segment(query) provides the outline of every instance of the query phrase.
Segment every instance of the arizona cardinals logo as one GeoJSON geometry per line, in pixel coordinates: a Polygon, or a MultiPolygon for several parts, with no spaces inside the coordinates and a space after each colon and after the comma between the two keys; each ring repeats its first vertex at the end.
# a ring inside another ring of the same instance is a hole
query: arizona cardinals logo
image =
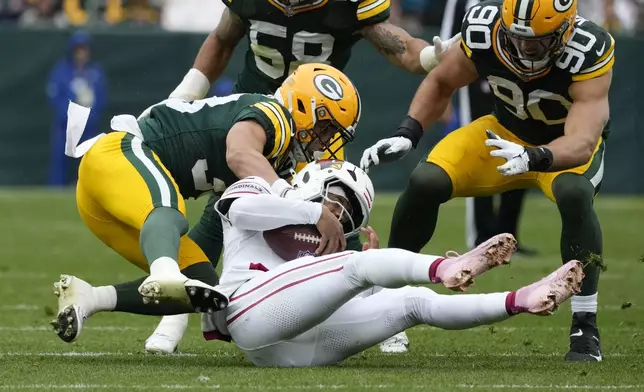
{"type": "Polygon", "coordinates": [[[572,6],[575,1],[576,0],[554,0],[554,7],[556,11],[560,12],[564,12],[569,10],[572,6]]]}

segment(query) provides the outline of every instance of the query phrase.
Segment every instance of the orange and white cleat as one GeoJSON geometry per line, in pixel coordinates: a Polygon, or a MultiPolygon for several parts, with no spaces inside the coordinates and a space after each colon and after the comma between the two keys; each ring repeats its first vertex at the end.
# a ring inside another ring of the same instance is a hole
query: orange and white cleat
{"type": "Polygon", "coordinates": [[[509,294],[506,300],[506,308],[509,314],[516,314],[525,312],[537,315],[550,315],[557,309],[559,305],[581,291],[581,282],[584,276],[582,262],[573,259],[549,275],[541,280],[509,294]]]}
{"type": "Polygon", "coordinates": [[[509,264],[512,256],[516,249],[516,241],[513,235],[507,233],[496,235],[469,252],[462,255],[452,251],[448,252],[445,259],[440,259],[433,263],[430,269],[430,278],[433,283],[442,283],[451,290],[465,292],[468,287],[474,283],[474,278],[491,269],[500,265],[509,264]]]}

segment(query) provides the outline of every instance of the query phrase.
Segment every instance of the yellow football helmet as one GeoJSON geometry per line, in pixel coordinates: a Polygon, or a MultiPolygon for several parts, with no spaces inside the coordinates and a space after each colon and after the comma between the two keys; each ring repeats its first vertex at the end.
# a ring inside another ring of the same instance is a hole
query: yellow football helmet
{"type": "Polygon", "coordinates": [[[550,66],[562,53],[565,46],[572,34],[577,13],[577,0],[504,0],[502,5],[501,40],[502,49],[508,54],[514,66],[528,73],[532,73],[550,66]]]}
{"type": "Polygon", "coordinates": [[[361,110],[361,101],[357,90],[347,76],[337,69],[329,65],[318,63],[302,64],[284,81],[275,94],[276,98],[290,111],[295,123],[296,156],[296,160],[309,162],[320,157],[322,152],[328,152],[331,159],[336,159],[335,154],[346,144],[353,141],[356,127],[360,118],[361,110]]]}

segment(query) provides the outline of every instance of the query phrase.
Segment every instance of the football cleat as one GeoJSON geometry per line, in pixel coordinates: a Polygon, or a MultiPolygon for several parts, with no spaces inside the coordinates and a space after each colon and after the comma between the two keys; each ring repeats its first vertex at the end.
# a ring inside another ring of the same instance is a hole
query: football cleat
{"type": "Polygon", "coordinates": [[[147,304],[151,303],[158,304],[163,301],[172,300],[180,302],[191,307],[197,312],[209,312],[218,311],[224,309],[228,306],[228,298],[212,286],[198,280],[189,279],[182,274],[159,276],[149,275],[140,286],[138,290],[143,298],[143,302],[147,304]]]}
{"type": "Polygon", "coordinates": [[[54,293],[58,298],[58,313],[56,318],[51,321],[54,332],[64,341],[70,343],[76,340],[80,336],[84,324],[87,319],[93,312],[94,305],[93,288],[90,284],[76,277],[68,275],[61,275],[60,281],[54,283],[54,293]]]}
{"type": "Polygon", "coordinates": [[[573,316],[572,324],[570,332],[570,349],[564,358],[568,361],[576,361],[599,362],[603,359],[600,342],[600,337],[596,319],[596,313],[584,312],[575,312],[573,316]]]}
{"type": "Polygon", "coordinates": [[[402,332],[397,334],[386,340],[380,344],[380,351],[383,353],[404,353],[408,351],[409,343],[408,337],[405,332],[402,332]]]}
{"type": "Polygon", "coordinates": [[[559,305],[567,300],[574,295],[579,293],[581,289],[581,282],[584,276],[582,263],[576,260],[572,260],[565,264],[549,275],[539,281],[520,289],[509,295],[514,296],[509,307],[511,313],[515,314],[521,312],[526,312],[537,315],[550,315],[557,309],[559,305]]]}
{"type": "Polygon", "coordinates": [[[188,314],[179,314],[181,315],[164,316],[152,335],[146,340],[144,348],[146,352],[156,354],[171,354],[177,351],[178,345],[182,339],[188,324],[188,314]]]}
{"type": "Polygon", "coordinates": [[[474,278],[492,268],[509,263],[512,256],[516,249],[516,241],[512,235],[507,233],[497,235],[484,242],[469,252],[459,256],[458,253],[451,251],[446,254],[447,258],[444,259],[438,264],[434,273],[430,272],[432,276],[432,282],[437,283],[441,282],[448,288],[455,291],[466,291],[468,287],[474,283],[474,278]]]}

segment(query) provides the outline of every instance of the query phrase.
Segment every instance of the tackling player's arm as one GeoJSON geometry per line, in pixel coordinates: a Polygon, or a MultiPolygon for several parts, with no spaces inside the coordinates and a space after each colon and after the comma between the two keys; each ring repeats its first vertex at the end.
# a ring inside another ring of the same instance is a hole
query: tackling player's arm
{"type": "Polygon", "coordinates": [[[429,46],[427,42],[421,39],[413,37],[405,30],[388,22],[382,22],[376,24],[367,26],[361,29],[360,33],[366,39],[383,55],[393,64],[414,73],[421,74],[428,72],[421,63],[420,54],[423,49],[429,46]]]}
{"type": "Polygon", "coordinates": [[[270,163],[263,153],[267,140],[266,130],[257,122],[250,120],[236,122],[228,133],[226,141],[226,159],[228,166],[235,175],[239,178],[244,178],[250,176],[254,176],[261,177],[271,185],[280,178],[278,176],[270,163]]]}
{"type": "Polygon", "coordinates": [[[226,67],[236,46],[245,33],[245,26],[242,20],[234,13],[229,8],[225,8],[220,21],[215,30],[210,33],[202,45],[198,53],[192,68],[186,75],[181,83],[170,95],[171,98],[178,98],[190,101],[204,98],[209,90],[211,83],[218,79],[226,67]]]}
{"type": "Polygon", "coordinates": [[[573,83],[568,91],[573,101],[566,120],[563,136],[556,139],[546,146],[551,152],[553,157],[552,164],[549,170],[554,172],[568,169],[583,165],[590,161],[603,131],[609,119],[609,107],[608,94],[612,78],[612,70],[599,77],[573,83]]]}
{"type": "Polygon", "coordinates": [[[382,161],[387,162],[402,159],[412,148],[416,148],[426,129],[443,115],[450,101],[452,94],[459,88],[467,85],[476,80],[478,73],[474,64],[459,47],[451,46],[438,66],[424,78],[417,91],[410,106],[408,113],[392,137],[379,140],[376,144],[364,151],[360,164],[361,168],[367,170],[370,166],[377,165],[382,161]]]}

